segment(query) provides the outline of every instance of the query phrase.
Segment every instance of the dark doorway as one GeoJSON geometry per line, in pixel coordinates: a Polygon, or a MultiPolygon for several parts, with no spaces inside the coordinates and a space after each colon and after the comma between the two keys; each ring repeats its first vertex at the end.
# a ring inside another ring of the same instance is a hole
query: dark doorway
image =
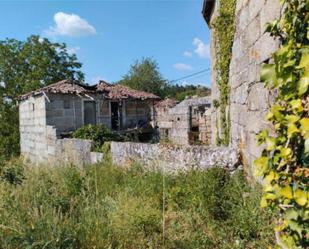
{"type": "Polygon", "coordinates": [[[113,130],[118,130],[120,125],[119,120],[119,103],[117,102],[111,102],[111,126],[113,130]]]}
{"type": "Polygon", "coordinates": [[[96,123],[96,105],[94,101],[84,101],[84,123],[85,125],[90,124],[95,125],[96,123]]]}

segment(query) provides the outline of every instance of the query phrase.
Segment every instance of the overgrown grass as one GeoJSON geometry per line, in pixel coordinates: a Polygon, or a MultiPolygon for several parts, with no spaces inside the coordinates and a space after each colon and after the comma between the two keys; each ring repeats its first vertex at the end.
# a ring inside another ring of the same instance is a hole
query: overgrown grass
{"type": "Polygon", "coordinates": [[[128,169],[122,169],[107,163],[83,169],[79,169],[73,166],[61,167],[51,169],[46,167],[28,167],[24,169],[23,177],[20,177],[21,171],[19,163],[15,162],[12,172],[18,172],[17,182],[11,181],[4,177],[0,184],[0,249],[37,248],[49,249],[54,248],[104,248],[108,249],[165,248],[181,249],[222,248],[265,248],[273,242],[272,231],[270,224],[270,215],[259,209],[260,191],[250,189],[245,180],[243,174],[239,172],[231,176],[222,169],[213,169],[206,172],[193,171],[172,176],[165,176],[165,188],[163,193],[163,176],[161,172],[146,172],[137,164],[128,169]],[[163,196],[165,195],[164,226],[163,222],[163,196]]]}

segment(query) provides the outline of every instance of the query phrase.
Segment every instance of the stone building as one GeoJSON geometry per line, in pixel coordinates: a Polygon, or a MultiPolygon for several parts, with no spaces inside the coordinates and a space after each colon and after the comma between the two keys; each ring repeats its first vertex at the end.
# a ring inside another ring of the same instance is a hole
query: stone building
{"type": "MultiPolygon", "coordinates": [[[[260,70],[263,63],[268,61],[271,55],[278,47],[279,43],[264,32],[266,23],[271,21],[279,17],[281,12],[281,7],[278,0],[237,0],[235,19],[236,30],[232,50],[229,76],[230,94],[230,104],[229,108],[231,127],[231,144],[238,147],[242,150],[243,158],[248,165],[252,165],[253,160],[260,155],[261,150],[256,143],[256,136],[260,130],[268,126],[264,118],[268,110],[273,98],[272,94],[266,89],[260,79],[260,70]]],[[[205,19],[210,28],[212,39],[211,44],[212,66],[212,100],[219,100],[219,89],[216,81],[215,58],[216,52],[214,34],[211,23],[215,20],[218,15],[220,0],[204,0],[203,10],[202,12],[205,19]]],[[[221,114],[213,108],[212,113],[212,130],[216,133],[215,117],[221,114]]],[[[212,135],[212,143],[215,144],[215,134],[212,135]]]]}
{"type": "Polygon", "coordinates": [[[154,109],[155,113],[155,122],[154,126],[158,128],[159,130],[160,137],[161,141],[166,141],[170,139],[170,131],[172,127],[172,120],[170,114],[170,109],[177,105],[179,103],[174,99],[169,99],[170,98],[157,102],[154,109]]]}
{"type": "Polygon", "coordinates": [[[34,162],[49,162],[53,164],[56,161],[66,161],[82,163],[86,163],[90,161],[91,154],[90,152],[91,142],[86,140],[70,139],[61,139],[68,136],[69,133],[86,124],[102,124],[114,130],[123,130],[146,126],[153,120],[153,108],[155,101],[160,99],[156,95],[131,89],[123,86],[109,84],[102,81],[94,86],[88,86],[72,80],[65,80],[23,95],[19,99],[20,137],[21,151],[22,155],[34,162]]]}
{"type": "Polygon", "coordinates": [[[165,139],[174,144],[182,145],[199,144],[208,144],[211,138],[211,130],[210,115],[211,99],[208,97],[191,97],[177,104],[177,102],[172,100],[165,100],[160,102],[155,106],[156,126],[159,127],[161,138],[165,139]]]}

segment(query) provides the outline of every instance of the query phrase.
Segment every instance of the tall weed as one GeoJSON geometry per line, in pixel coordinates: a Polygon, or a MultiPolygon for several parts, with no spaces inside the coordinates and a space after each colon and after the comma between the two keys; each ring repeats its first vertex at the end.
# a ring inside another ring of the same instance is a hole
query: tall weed
{"type": "Polygon", "coordinates": [[[80,248],[89,249],[93,248],[114,249],[153,248],[194,249],[209,248],[236,249],[265,248],[273,243],[270,215],[259,208],[260,190],[249,186],[241,172],[231,175],[223,169],[211,169],[207,171],[192,171],[175,175],[165,175],[163,189],[163,174],[159,171],[145,171],[141,165],[135,164],[126,169],[114,166],[107,162],[82,169],[72,166],[51,168],[22,166],[22,170],[15,171],[15,167],[19,168],[21,164],[17,161],[4,166],[8,171],[17,172],[16,178],[2,178],[0,185],[0,249],[31,249],[80,248]]]}

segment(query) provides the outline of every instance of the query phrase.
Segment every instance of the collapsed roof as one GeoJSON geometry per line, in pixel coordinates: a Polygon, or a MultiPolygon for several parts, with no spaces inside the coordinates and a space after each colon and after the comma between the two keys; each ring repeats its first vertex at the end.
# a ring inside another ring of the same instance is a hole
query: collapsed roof
{"type": "Polygon", "coordinates": [[[96,91],[105,93],[107,98],[110,99],[126,99],[130,98],[135,99],[159,99],[161,98],[151,93],[148,93],[143,91],[135,90],[125,86],[117,84],[111,84],[104,81],[100,81],[96,86],[96,91]]]}
{"type": "Polygon", "coordinates": [[[63,80],[58,82],[44,87],[27,93],[19,96],[18,100],[24,100],[32,96],[49,93],[58,94],[56,93],[63,94],[86,95],[91,94],[102,94],[105,98],[114,100],[129,99],[135,99],[144,100],[149,99],[158,100],[161,98],[153,94],[132,89],[128,87],[117,84],[112,84],[102,81],[97,84],[93,86],[87,85],[75,80],[63,80]]]}
{"type": "Polygon", "coordinates": [[[171,108],[178,104],[178,101],[174,99],[170,98],[168,98],[163,100],[162,100],[158,102],[155,106],[155,107],[160,108],[171,108]]]}

